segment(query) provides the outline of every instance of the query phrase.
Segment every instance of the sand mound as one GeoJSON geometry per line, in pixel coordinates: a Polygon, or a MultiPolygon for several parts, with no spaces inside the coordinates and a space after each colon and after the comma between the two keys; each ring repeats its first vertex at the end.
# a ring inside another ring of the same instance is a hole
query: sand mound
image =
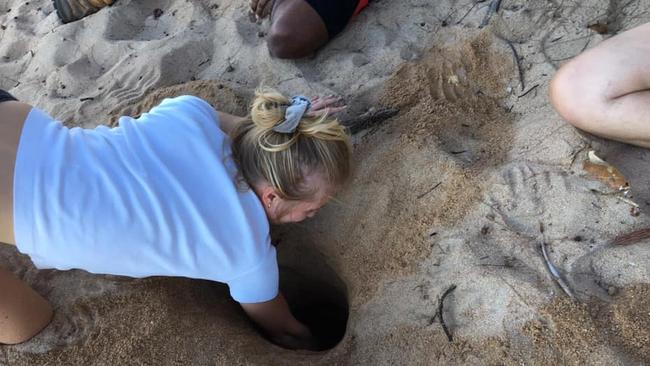
{"type": "Polygon", "coordinates": [[[612,365],[648,363],[650,248],[646,239],[629,246],[612,246],[612,238],[635,229],[650,226],[647,215],[631,215],[629,206],[581,168],[589,143],[559,119],[549,105],[545,89],[553,72],[563,62],[606,37],[586,27],[592,20],[607,21],[613,33],[639,24],[639,15],[650,13],[650,0],[633,1],[622,7],[605,0],[577,2],[505,2],[486,28],[479,29],[489,2],[411,0],[400,2],[376,1],[353,22],[348,30],[311,59],[291,62],[270,59],[265,47],[265,27],[250,22],[243,1],[118,1],[116,5],[74,24],[59,25],[49,0],[12,1],[0,7],[0,86],[43,108],[70,125],[92,126],[113,121],[118,114],[138,115],[168,96],[195,94],[228,113],[244,113],[252,89],[263,83],[289,93],[340,94],[349,101],[351,116],[381,105],[400,109],[398,115],[355,136],[356,171],[352,184],[314,219],[298,225],[273,229],[283,273],[282,286],[295,310],[316,327],[333,348],[318,353],[284,350],[267,341],[228,297],[225,286],[202,281],[156,278],[136,280],[78,272],[37,271],[12,248],[0,245],[0,264],[30,283],[54,304],[57,313],[52,324],[32,341],[16,346],[0,346],[0,364],[16,365],[57,364],[73,365],[156,364],[351,365],[428,364],[461,365],[579,364],[612,365]],[[549,275],[539,248],[546,241],[552,259],[576,294],[577,302],[570,302],[549,275]],[[452,284],[457,288],[444,299],[443,318],[454,339],[449,343],[438,315],[440,297],[452,284]],[[154,17],[156,7],[164,14],[154,17]]]}
{"type": "Polygon", "coordinates": [[[529,322],[524,328],[524,332],[532,338],[535,349],[543,359],[556,364],[582,364],[589,363],[594,348],[608,347],[612,343],[628,352],[627,362],[641,362],[645,364],[650,362],[649,352],[650,338],[650,317],[647,313],[650,308],[650,286],[646,285],[628,287],[613,297],[611,303],[595,300],[588,304],[579,304],[563,299],[556,299],[541,310],[547,321],[537,320],[529,322]]]}
{"type": "Polygon", "coordinates": [[[248,111],[246,101],[252,93],[243,91],[235,92],[230,86],[214,81],[205,81],[201,80],[157,89],[135,104],[114,110],[111,114],[109,121],[109,125],[115,125],[119,116],[125,116],[138,117],[140,114],[149,110],[160,103],[163,99],[183,95],[191,95],[199,97],[207,101],[216,109],[228,113],[241,116],[246,115],[248,111]]]}

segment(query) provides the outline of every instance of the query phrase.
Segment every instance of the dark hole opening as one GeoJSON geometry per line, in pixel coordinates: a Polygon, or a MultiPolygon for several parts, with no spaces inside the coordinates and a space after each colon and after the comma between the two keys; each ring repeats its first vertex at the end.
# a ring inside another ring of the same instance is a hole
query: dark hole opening
{"type": "Polygon", "coordinates": [[[327,268],[326,274],[320,271],[309,272],[286,266],[280,266],[280,287],[295,317],[310,329],[316,341],[316,350],[321,351],[330,349],[337,345],[345,335],[348,316],[348,303],[343,284],[331,269],[327,268]]]}

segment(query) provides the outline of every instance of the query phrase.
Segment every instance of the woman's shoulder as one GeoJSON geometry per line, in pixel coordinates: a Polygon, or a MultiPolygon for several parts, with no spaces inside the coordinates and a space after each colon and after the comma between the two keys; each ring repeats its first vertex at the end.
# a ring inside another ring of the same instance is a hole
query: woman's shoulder
{"type": "Polygon", "coordinates": [[[152,111],[158,108],[173,108],[178,109],[189,112],[200,112],[207,113],[211,115],[216,115],[215,109],[206,101],[198,97],[191,95],[182,95],[178,96],[164,99],[160,104],[152,109],[152,111]]]}
{"type": "Polygon", "coordinates": [[[138,117],[138,121],[144,123],[154,123],[158,125],[165,124],[170,124],[181,129],[183,125],[192,126],[203,126],[200,128],[212,128],[218,125],[219,118],[215,109],[206,101],[198,97],[190,95],[182,95],[162,100],[158,105],[138,117]]]}

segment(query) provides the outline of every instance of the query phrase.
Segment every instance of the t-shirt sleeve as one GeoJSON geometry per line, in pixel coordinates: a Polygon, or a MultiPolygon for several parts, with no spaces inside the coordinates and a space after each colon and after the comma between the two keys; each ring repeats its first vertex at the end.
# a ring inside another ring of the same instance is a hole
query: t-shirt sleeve
{"type": "Polygon", "coordinates": [[[228,281],[228,284],[232,298],[239,303],[256,303],[268,301],[273,299],[279,294],[279,273],[275,248],[271,246],[265,257],[260,264],[251,270],[228,281]]]}
{"type": "MultiPolygon", "coordinates": [[[[209,103],[202,99],[191,95],[182,95],[172,98],[166,98],[159,104],[143,114],[135,120],[138,123],[143,123],[152,124],[167,123],[171,121],[176,124],[183,119],[190,121],[198,122],[202,124],[216,125],[218,127],[220,123],[218,115],[216,111],[209,103]],[[156,117],[164,116],[168,118],[156,118],[156,117]]],[[[121,117],[118,123],[122,124],[122,118],[133,119],[129,117],[121,117]]]]}

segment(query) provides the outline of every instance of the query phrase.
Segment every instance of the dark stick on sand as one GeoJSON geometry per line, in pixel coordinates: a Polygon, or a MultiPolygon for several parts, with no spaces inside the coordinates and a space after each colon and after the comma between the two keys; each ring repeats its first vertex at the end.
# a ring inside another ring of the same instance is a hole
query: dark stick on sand
{"type": "MultiPolygon", "coordinates": [[[[504,38],[498,37],[501,38],[508,45],[511,50],[513,54],[515,64],[517,68],[521,91],[524,91],[525,87],[524,72],[521,64],[521,60],[517,51],[511,41],[504,38]]],[[[529,92],[535,88],[536,87],[533,87],[527,92],[520,96],[520,97],[524,96],[529,92]]]]}
{"type": "Polygon", "coordinates": [[[530,88],[525,92],[522,94],[517,97],[520,98],[521,98],[527,95],[539,87],[539,84],[536,84],[530,88]]]}
{"type": "Polygon", "coordinates": [[[493,14],[497,13],[499,9],[501,2],[501,0],[492,0],[492,1],[489,6],[488,10],[485,16],[485,17],[479,26],[479,28],[482,28],[486,26],[489,22],[493,14]]]}
{"type": "Polygon", "coordinates": [[[433,191],[434,190],[443,183],[441,182],[439,182],[427,191],[425,193],[421,194],[417,197],[418,199],[422,198],[433,191]]]}
{"type": "Polygon", "coordinates": [[[574,302],[576,298],[572,291],[564,279],[559,271],[555,266],[551,260],[547,252],[546,247],[547,245],[544,238],[544,233],[545,229],[543,223],[539,221],[539,228],[542,239],[540,245],[544,260],[549,271],[553,279],[559,286],[574,302]]]}
{"type": "Polygon", "coordinates": [[[444,320],[443,313],[444,301],[446,297],[447,296],[456,289],[456,285],[451,285],[443,294],[440,299],[438,309],[438,317],[440,320],[440,322],[449,342],[453,342],[453,337],[446,324],[444,320]]]}
{"type": "Polygon", "coordinates": [[[476,1],[470,8],[455,24],[457,25],[461,23],[477,5],[478,5],[479,1],[476,1]]]}
{"type": "Polygon", "coordinates": [[[371,110],[359,116],[343,121],[342,122],[343,125],[349,128],[350,132],[353,134],[370,127],[378,124],[398,114],[400,109],[392,108],[380,108],[375,110],[371,110]]]}

